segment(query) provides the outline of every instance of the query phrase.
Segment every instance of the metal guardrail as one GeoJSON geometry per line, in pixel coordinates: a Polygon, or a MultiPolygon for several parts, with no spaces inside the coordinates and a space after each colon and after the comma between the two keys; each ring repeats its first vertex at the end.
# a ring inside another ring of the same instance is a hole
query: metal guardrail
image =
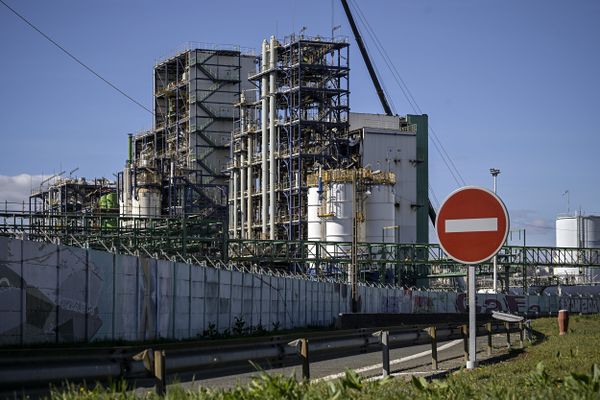
{"type": "MultiPolygon", "coordinates": [[[[387,337],[384,349],[395,348],[431,343],[434,366],[437,365],[437,342],[461,338],[466,340],[464,326],[447,324],[433,327],[390,328],[383,330],[363,329],[316,334],[304,336],[294,335],[273,336],[266,338],[252,338],[158,345],[148,348],[141,346],[98,348],[84,348],[17,349],[0,351],[0,394],[37,388],[48,389],[48,384],[57,384],[65,381],[74,382],[114,381],[119,379],[155,384],[158,393],[164,393],[166,372],[171,376],[193,371],[197,379],[204,372],[211,376],[229,374],[226,372],[250,366],[246,363],[250,360],[260,365],[272,366],[295,365],[302,360],[304,377],[308,380],[309,374],[308,342],[312,359],[332,359],[348,353],[374,351],[379,350],[383,331],[387,337]],[[300,360],[296,348],[296,343],[304,343],[300,348],[300,360]]],[[[523,323],[516,329],[489,323],[478,327],[478,335],[488,335],[488,342],[491,346],[491,334],[503,332],[521,331],[521,341],[523,337],[523,323]]]]}

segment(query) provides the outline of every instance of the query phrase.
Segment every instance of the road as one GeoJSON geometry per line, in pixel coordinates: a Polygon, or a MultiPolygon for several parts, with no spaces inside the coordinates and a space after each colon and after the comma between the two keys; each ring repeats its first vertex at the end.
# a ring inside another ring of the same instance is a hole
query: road
{"type": "MultiPolygon", "coordinates": [[[[456,368],[464,365],[463,340],[454,340],[438,343],[438,370],[433,370],[431,366],[431,345],[427,344],[390,350],[390,365],[392,374],[397,376],[428,375],[442,372],[449,369],[456,368]]],[[[328,360],[312,362],[310,366],[311,380],[330,380],[342,376],[345,369],[353,369],[366,378],[380,376],[381,372],[381,351],[349,356],[328,360]]],[[[251,372],[198,380],[184,378],[179,383],[184,389],[194,390],[200,386],[211,388],[228,388],[249,383],[256,372],[251,372]]],[[[499,334],[493,336],[493,357],[507,352],[506,334],[499,334]]],[[[266,371],[270,374],[281,374],[285,376],[294,375],[301,380],[301,365],[282,368],[274,368],[266,371]]],[[[488,358],[486,354],[486,337],[479,337],[477,342],[478,360],[482,360],[488,358]]],[[[518,334],[512,334],[511,339],[514,347],[518,346],[518,334]]],[[[137,389],[144,392],[150,389],[137,389]]]]}

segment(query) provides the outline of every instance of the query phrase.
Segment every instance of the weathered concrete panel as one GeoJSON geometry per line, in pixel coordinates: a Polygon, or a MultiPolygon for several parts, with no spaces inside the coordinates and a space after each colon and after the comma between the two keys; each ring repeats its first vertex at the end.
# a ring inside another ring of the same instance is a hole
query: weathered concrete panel
{"type": "MultiPolygon", "coordinates": [[[[125,255],[10,239],[0,237],[0,344],[60,342],[106,339],[142,340],[146,339],[195,337],[205,332],[232,330],[237,322],[245,328],[261,326],[265,329],[288,328],[312,325],[329,326],[339,313],[351,311],[351,285],[246,273],[125,255]]],[[[420,291],[397,288],[382,288],[358,285],[359,310],[367,312],[408,313],[463,313],[467,310],[466,293],[420,291]]],[[[562,296],[552,295],[532,296],[509,294],[479,294],[476,299],[477,312],[501,311],[524,314],[556,312],[561,308],[577,313],[599,313],[600,297],[575,295],[564,291],[562,296]]]]}
{"type": "Polygon", "coordinates": [[[93,308],[92,318],[88,318],[88,338],[91,340],[110,340],[114,338],[115,292],[115,281],[116,279],[114,262],[115,255],[111,253],[94,250],[88,250],[87,255],[88,263],[89,285],[89,306],[93,308]]]}

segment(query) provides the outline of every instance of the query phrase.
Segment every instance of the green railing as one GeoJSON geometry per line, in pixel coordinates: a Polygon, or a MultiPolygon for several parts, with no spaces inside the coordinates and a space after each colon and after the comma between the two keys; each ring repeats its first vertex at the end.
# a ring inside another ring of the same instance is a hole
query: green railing
{"type": "MultiPolygon", "coordinates": [[[[205,261],[210,265],[284,270],[321,276],[346,277],[351,263],[351,242],[342,242],[263,240],[249,240],[227,239],[224,221],[203,220],[200,216],[190,215],[178,217],[124,217],[113,214],[98,214],[90,215],[79,213],[41,214],[23,211],[0,211],[0,235],[23,239],[75,246],[128,254],[138,254],[165,259],[199,262],[205,261]]],[[[448,258],[437,244],[358,243],[356,251],[359,280],[422,286],[419,281],[436,279],[440,280],[461,277],[466,274],[466,267],[448,258]]],[[[498,254],[497,261],[500,276],[511,275],[511,279],[524,282],[535,277],[539,271],[551,267],[600,268],[600,248],[572,248],[504,246],[498,254]]],[[[492,275],[492,265],[488,260],[477,267],[477,274],[484,277],[492,275]]]]}

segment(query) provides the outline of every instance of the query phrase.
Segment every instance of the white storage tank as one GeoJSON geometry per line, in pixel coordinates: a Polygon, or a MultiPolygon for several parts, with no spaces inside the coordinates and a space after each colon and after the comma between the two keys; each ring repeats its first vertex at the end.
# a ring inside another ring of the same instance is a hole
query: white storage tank
{"type": "Polygon", "coordinates": [[[332,183],[330,187],[327,200],[329,209],[333,215],[326,220],[326,240],[336,242],[352,242],[353,222],[353,211],[352,207],[353,187],[352,183],[332,183]]]}
{"type": "Polygon", "coordinates": [[[311,187],[308,189],[307,208],[307,239],[310,241],[319,241],[324,240],[323,230],[324,226],[322,219],[319,215],[321,204],[319,192],[319,187],[311,187]]]}
{"type": "Polygon", "coordinates": [[[155,189],[143,188],[137,189],[137,200],[134,196],[132,199],[132,215],[138,217],[151,217],[160,216],[161,202],[161,192],[155,189]]]}
{"type": "MultiPolygon", "coordinates": [[[[324,223],[319,216],[319,211],[321,207],[319,192],[319,188],[315,187],[309,187],[307,199],[307,237],[308,241],[320,241],[324,240],[324,223]]],[[[309,259],[314,259],[317,255],[317,244],[309,244],[307,250],[309,259]]],[[[318,274],[317,265],[309,261],[307,273],[312,274],[318,274]]]]}
{"type": "Polygon", "coordinates": [[[379,242],[392,243],[396,242],[397,232],[398,227],[395,224],[395,197],[394,190],[392,185],[377,185],[370,189],[371,194],[367,196],[365,202],[365,212],[366,242],[374,243],[379,242]]]}
{"type": "MultiPolygon", "coordinates": [[[[573,216],[559,216],[556,221],[556,247],[569,248],[600,248],[600,216],[596,215],[577,215],[573,216]]],[[[588,278],[595,281],[600,279],[600,269],[596,268],[564,267],[554,268],[554,274],[563,276],[588,275],[588,278]]],[[[581,252],[573,251],[572,255],[567,253],[566,262],[580,263],[582,267],[590,263],[598,263],[600,260],[597,252],[581,252]]]]}

